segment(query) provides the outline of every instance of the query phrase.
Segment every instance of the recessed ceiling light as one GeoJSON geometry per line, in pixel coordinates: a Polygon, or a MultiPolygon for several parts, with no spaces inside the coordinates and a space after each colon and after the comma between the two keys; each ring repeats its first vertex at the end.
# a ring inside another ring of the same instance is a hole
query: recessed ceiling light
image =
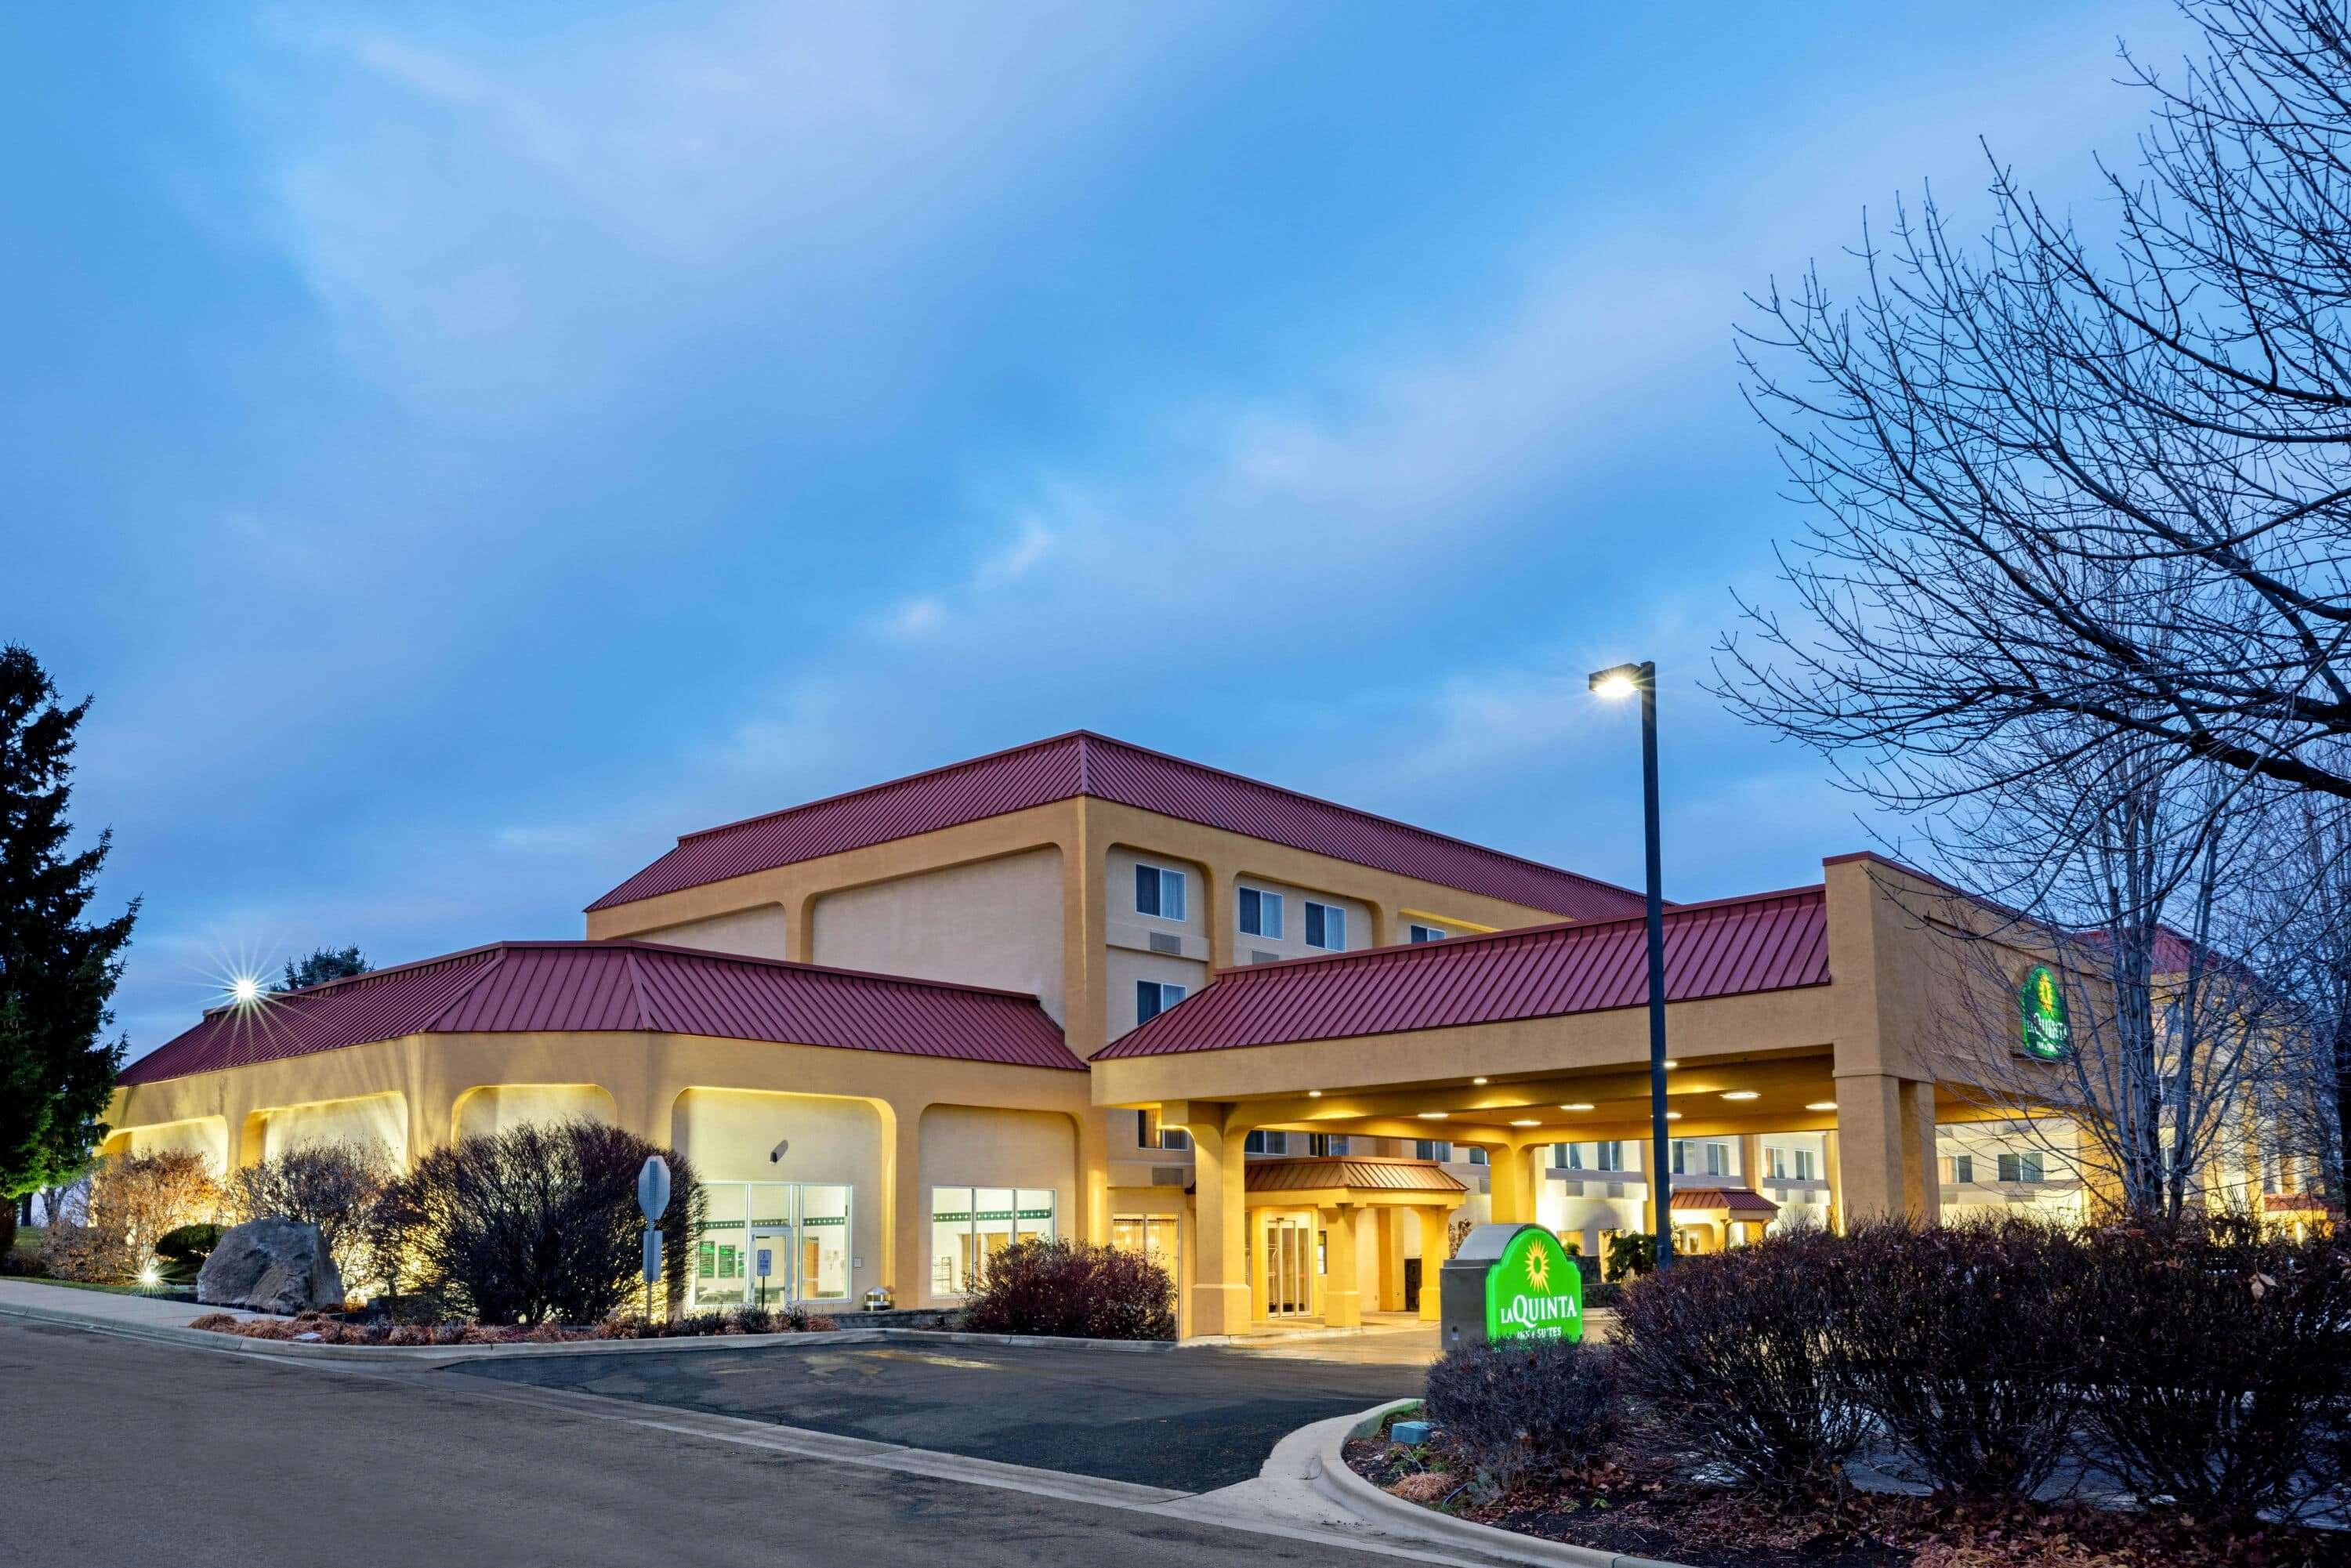
{"type": "Polygon", "coordinates": [[[1562,1104],[1559,1108],[1564,1111],[1574,1112],[1590,1112],[1596,1108],[1592,1103],[1573,1103],[1562,1104]]]}
{"type": "Polygon", "coordinates": [[[1449,1113],[1438,1112],[1437,1113],[1417,1113],[1417,1118],[1426,1120],[1440,1120],[1448,1119],[1449,1113]]]}
{"type": "Polygon", "coordinates": [[[1682,1119],[1682,1113],[1678,1112],[1667,1111],[1665,1118],[1669,1121],[1682,1119]]]}
{"type": "Polygon", "coordinates": [[[1817,1112],[1832,1112],[1837,1110],[1837,1103],[1834,1101],[1822,1101],[1823,1102],[1807,1103],[1805,1109],[1817,1112]]]}
{"type": "Polygon", "coordinates": [[[1724,1092],[1720,1097],[1728,1101],[1752,1101],[1759,1098],[1759,1092],[1752,1091],[1724,1092]]]}
{"type": "Polygon", "coordinates": [[[1517,1127],[1534,1127],[1541,1124],[1539,1120],[1531,1119],[1514,1119],[1509,1124],[1517,1127]]]}
{"type": "Polygon", "coordinates": [[[1322,1097],[1323,1092],[1320,1090],[1307,1091],[1307,1097],[1311,1098],[1318,1098],[1322,1097]]]}
{"type": "Polygon", "coordinates": [[[1677,1070],[1679,1064],[1677,1061],[1673,1059],[1666,1059],[1662,1064],[1665,1070],[1669,1071],[1677,1070]]]}
{"type": "Polygon", "coordinates": [[[1482,1086],[1489,1083],[1489,1078],[1481,1076],[1473,1078],[1472,1082],[1474,1085],[1482,1086]]]}

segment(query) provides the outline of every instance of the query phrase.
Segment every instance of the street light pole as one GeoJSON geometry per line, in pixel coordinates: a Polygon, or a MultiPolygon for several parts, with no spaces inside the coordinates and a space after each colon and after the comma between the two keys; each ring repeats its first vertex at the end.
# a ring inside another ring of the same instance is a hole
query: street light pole
{"type": "Polygon", "coordinates": [[[1667,1270],[1672,1260],[1670,1144],[1667,1128],[1667,1061],[1660,817],[1656,710],[1656,665],[1646,661],[1595,673],[1590,678],[1590,690],[1605,697],[1639,695],[1641,706],[1646,867],[1646,936],[1648,987],[1652,1138],[1649,1179],[1653,1207],[1653,1242],[1656,1270],[1667,1270]]]}

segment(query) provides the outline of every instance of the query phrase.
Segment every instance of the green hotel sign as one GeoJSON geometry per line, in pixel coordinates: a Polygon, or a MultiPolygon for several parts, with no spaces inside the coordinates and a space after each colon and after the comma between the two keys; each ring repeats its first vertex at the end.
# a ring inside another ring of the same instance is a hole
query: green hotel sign
{"type": "Polygon", "coordinates": [[[2043,1061],[2059,1061],[2070,1053],[2070,1028],[2064,995],[2053,973],[2046,966],[2035,966],[2025,975],[2019,990],[2022,1051],[2028,1056],[2043,1061]]]}
{"type": "Polygon", "coordinates": [[[1441,1321],[1446,1348],[1477,1337],[1492,1343],[1515,1339],[1563,1339],[1580,1342],[1583,1335],[1583,1274],[1552,1233],[1536,1225],[1488,1224],[1476,1227],[1441,1272],[1441,1321]]]}

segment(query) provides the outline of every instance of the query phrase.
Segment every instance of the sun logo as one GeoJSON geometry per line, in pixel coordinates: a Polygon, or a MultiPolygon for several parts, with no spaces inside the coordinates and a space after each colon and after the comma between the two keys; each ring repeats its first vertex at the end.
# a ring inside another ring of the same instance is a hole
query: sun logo
{"type": "Polygon", "coordinates": [[[1548,1291],[1550,1269],[1548,1251],[1539,1247],[1530,1249],[1527,1254],[1527,1278],[1531,1289],[1537,1291],[1548,1291]]]}
{"type": "Polygon", "coordinates": [[[2037,977],[2037,1001],[2042,1010],[2046,1014],[2053,1014],[2056,1004],[2056,998],[2053,977],[2044,968],[2037,977]]]}

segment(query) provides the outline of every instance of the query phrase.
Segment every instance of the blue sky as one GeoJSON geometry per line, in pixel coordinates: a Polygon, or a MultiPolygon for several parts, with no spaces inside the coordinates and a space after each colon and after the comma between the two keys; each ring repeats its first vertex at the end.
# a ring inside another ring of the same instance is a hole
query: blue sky
{"type": "Polygon", "coordinates": [[[688,830],[1082,725],[1625,883],[1639,876],[1635,732],[1583,692],[1585,671],[1637,655],[1663,663],[1668,893],[1688,899],[1801,883],[1870,832],[1817,761],[1732,722],[1698,685],[1737,590],[1771,594],[1771,543],[1802,525],[1739,391],[1730,338],[1746,291],[1838,251],[1921,181],[1980,214],[1981,136],[2056,200],[2093,204],[2092,150],[2126,155],[2144,106],[2114,82],[2116,37],[2175,58],[2184,34],[2163,5],[1875,4],[1791,7],[856,5],[185,8],[131,23],[99,7],[14,8],[0,24],[0,634],[31,644],[70,693],[91,692],[76,815],[117,832],[107,895],[148,901],[119,1009],[136,1055],[192,1021],[226,965],[351,941],[388,963],[503,936],[579,936],[580,907],[688,830]]]}

